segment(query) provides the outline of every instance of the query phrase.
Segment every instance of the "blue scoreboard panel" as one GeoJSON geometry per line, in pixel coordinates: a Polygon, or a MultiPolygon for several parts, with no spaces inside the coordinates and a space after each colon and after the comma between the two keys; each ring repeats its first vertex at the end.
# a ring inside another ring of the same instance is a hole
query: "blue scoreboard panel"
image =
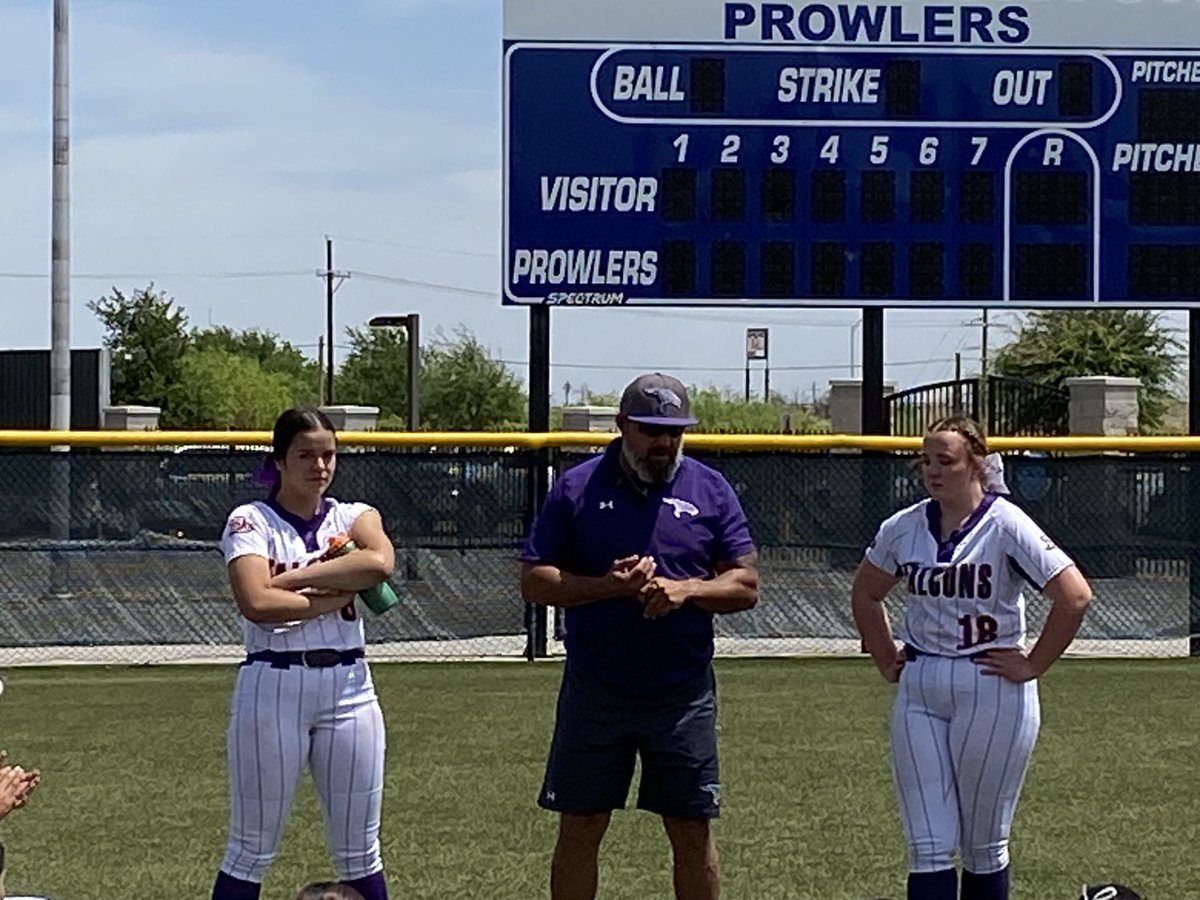
{"type": "Polygon", "coordinates": [[[506,303],[567,305],[1074,306],[1101,304],[1161,307],[1200,306],[1200,1],[1043,0],[1026,4],[974,3],[824,4],[671,0],[505,0],[504,281],[506,303]]]}

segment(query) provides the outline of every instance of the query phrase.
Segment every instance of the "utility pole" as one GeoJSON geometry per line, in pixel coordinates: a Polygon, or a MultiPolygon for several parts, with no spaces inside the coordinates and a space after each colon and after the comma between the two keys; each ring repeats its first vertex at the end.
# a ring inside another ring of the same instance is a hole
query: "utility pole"
{"type": "Polygon", "coordinates": [[[981,324],[981,341],[980,370],[981,378],[986,382],[988,374],[988,348],[989,311],[986,307],[982,309],[981,324]]]}
{"type": "Polygon", "coordinates": [[[325,381],[322,401],[324,405],[332,405],[334,400],[333,384],[334,374],[334,296],[340,284],[350,277],[350,273],[335,271],[333,265],[333,244],[332,239],[328,234],[325,238],[326,256],[326,264],[324,270],[318,270],[317,275],[325,279],[326,293],[325,372],[325,381]]]}
{"type": "Polygon", "coordinates": [[[318,337],[317,348],[317,359],[318,365],[316,386],[318,391],[318,397],[324,397],[324,371],[326,363],[325,350],[325,339],[323,334],[318,337]]]}
{"type": "Polygon", "coordinates": [[[991,422],[988,383],[988,349],[989,309],[985,306],[982,310],[981,321],[980,379],[978,391],[978,409],[976,416],[986,430],[990,430],[991,422]]]}
{"type": "Polygon", "coordinates": [[[332,405],[334,399],[333,386],[334,364],[334,298],[335,290],[333,264],[333,248],[332,239],[326,235],[325,241],[326,245],[326,343],[327,358],[326,362],[325,405],[332,405]]]}

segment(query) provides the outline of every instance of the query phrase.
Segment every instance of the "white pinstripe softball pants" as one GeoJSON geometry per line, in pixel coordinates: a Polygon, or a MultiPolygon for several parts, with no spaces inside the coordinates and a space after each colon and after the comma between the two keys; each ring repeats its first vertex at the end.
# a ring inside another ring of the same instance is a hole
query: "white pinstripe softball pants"
{"type": "Polygon", "coordinates": [[[1009,864],[1008,842],[1015,809],[1039,729],[1040,713],[1036,681],[1016,685],[998,676],[985,676],[971,659],[922,656],[905,664],[892,712],[890,758],[908,856],[909,872],[933,872],[952,868],[958,852],[964,869],[980,875],[1000,870],[1009,864]]]}
{"type": "Polygon", "coordinates": [[[306,765],[311,769],[323,816],[325,835],[340,879],[358,879],[382,870],[379,836],[385,742],[383,719],[366,662],[360,660],[353,665],[314,669],[296,666],[284,670],[259,661],[238,669],[226,742],[230,779],[230,832],[221,867],[228,874],[245,881],[260,883],[278,847],[299,777],[306,765]]]}

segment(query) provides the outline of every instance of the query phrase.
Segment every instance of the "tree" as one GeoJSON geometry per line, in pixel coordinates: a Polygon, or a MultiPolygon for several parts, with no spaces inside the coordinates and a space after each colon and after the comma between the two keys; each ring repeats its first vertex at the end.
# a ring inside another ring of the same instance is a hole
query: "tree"
{"type": "MultiPolygon", "coordinates": [[[[525,427],[526,399],[519,380],[501,361],[495,359],[470,331],[460,326],[451,340],[438,333],[421,351],[420,406],[421,427],[426,430],[494,430],[525,427]]],[[[379,427],[384,428],[403,427],[406,420],[408,397],[407,360],[407,337],[404,328],[347,328],[351,349],[337,376],[337,398],[341,402],[371,405],[380,408],[379,427]]]]}
{"type": "Polygon", "coordinates": [[[112,401],[117,404],[150,405],[166,409],[168,389],[179,379],[181,362],[189,345],[187,314],[164,292],[156,291],[152,283],[128,297],[114,287],[111,294],[88,302],[87,307],[100,321],[105,331],[103,343],[110,350],[111,364],[110,382],[112,401]]]}
{"type": "Polygon", "coordinates": [[[168,388],[162,423],[167,428],[269,430],[280,411],[293,403],[291,388],[285,375],[265,371],[257,360],[220,349],[191,349],[180,359],[178,379],[168,388]]]}
{"type": "MultiPolygon", "coordinates": [[[[703,387],[693,385],[688,388],[691,413],[699,422],[690,431],[697,433],[780,433],[803,434],[828,433],[830,424],[827,415],[828,404],[801,403],[798,392],[791,400],[773,392],[768,401],[754,400],[747,402],[741,394],[729,388],[720,388],[710,385],[703,387]]],[[[587,392],[590,405],[619,407],[619,394],[594,394],[587,392]]],[[[564,416],[563,407],[555,406],[551,408],[551,430],[561,430],[564,416]]]]}
{"type": "Polygon", "coordinates": [[[426,429],[449,431],[467,430],[476,431],[524,429],[527,422],[527,398],[518,378],[502,361],[495,359],[469,330],[459,325],[452,340],[445,339],[439,332],[422,357],[422,422],[426,429]]]}
{"type": "Polygon", "coordinates": [[[596,406],[608,406],[615,407],[619,405],[620,401],[620,395],[615,392],[608,393],[593,392],[589,390],[584,398],[585,405],[596,406]]]}
{"type": "Polygon", "coordinates": [[[205,329],[194,329],[191,334],[192,346],[198,351],[217,350],[256,361],[263,371],[281,376],[290,389],[290,405],[302,406],[316,404],[320,395],[318,382],[320,367],[316,361],[306,357],[302,351],[273,332],[254,329],[235,331],[227,326],[218,326],[205,329]]]}
{"type": "Polygon", "coordinates": [[[1103,375],[1138,378],[1141,382],[1139,414],[1139,429],[1144,433],[1159,430],[1171,401],[1171,390],[1178,384],[1183,362],[1182,344],[1163,326],[1160,313],[1142,310],[1056,310],[1031,312],[1011,341],[1000,349],[994,358],[997,373],[1060,387],[1064,379],[1077,376],[1103,375]]]}
{"type": "Polygon", "coordinates": [[[769,401],[755,400],[749,402],[729,389],[722,390],[712,386],[702,387],[691,386],[689,390],[690,411],[700,422],[693,430],[699,432],[776,433],[784,430],[794,433],[820,433],[828,431],[829,423],[798,404],[788,403],[777,395],[772,395],[769,401]]]}
{"type": "Polygon", "coordinates": [[[380,411],[379,422],[402,422],[407,412],[408,394],[407,369],[407,338],[404,328],[378,328],[363,327],[346,329],[350,345],[349,354],[336,374],[335,399],[340,403],[376,406],[380,411]]]}

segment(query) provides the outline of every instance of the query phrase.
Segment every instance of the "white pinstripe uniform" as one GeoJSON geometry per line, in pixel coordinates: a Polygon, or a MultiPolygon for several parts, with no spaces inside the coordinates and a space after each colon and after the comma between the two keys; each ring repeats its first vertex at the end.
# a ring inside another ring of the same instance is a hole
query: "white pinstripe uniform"
{"type": "MultiPolygon", "coordinates": [[[[229,838],[221,869],[243,881],[260,883],[276,851],[300,774],[308,764],[323,811],[325,833],[340,879],[358,879],[382,870],[379,837],[385,744],[384,723],[368,667],[362,658],[350,666],[277,668],[263,661],[239,667],[232,700],[227,742],[231,802],[229,838]]],[[[278,508],[261,501],[237,507],[228,518],[221,544],[227,563],[242,555],[265,556],[273,573],[309,564],[321,555],[329,537],[346,533],[355,519],[370,506],[324,499],[322,516],[304,526],[287,522],[278,508]]],[[[243,619],[242,626],[247,651],[347,650],[364,647],[363,625],[352,604],[342,610],[304,621],[265,625],[243,619]]]]}
{"type": "Polygon", "coordinates": [[[905,609],[897,635],[920,653],[903,668],[891,719],[891,760],[911,872],[936,872],[952,868],[956,850],[965,869],[978,875],[996,872],[1008,865],[1008,839],[1015,807],[1041,722],[1036,681],[1019,684],[984,674],[968,657],[987,649],[1024,648],[1026,626],[1023,581],[1040,588],[1072,562],[1019,507],[994,494],[988,494],[970,519],[945,542],[940,541],[939,507],[927,499],[884,520],[865,557],[878,568],[898,575],[905,589],[905,609]]]}

